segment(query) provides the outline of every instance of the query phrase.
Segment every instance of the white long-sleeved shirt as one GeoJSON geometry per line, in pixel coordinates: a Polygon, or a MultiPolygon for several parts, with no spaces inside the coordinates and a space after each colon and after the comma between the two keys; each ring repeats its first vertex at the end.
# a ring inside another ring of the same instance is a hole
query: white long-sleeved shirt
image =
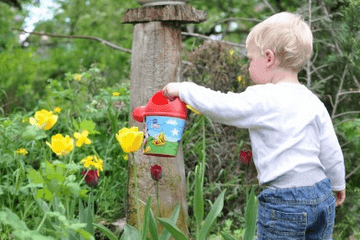
{"type": "Polygon", "coordinates": [[[226,94],[203,87],[190,82],[184,82],[179,85],[179,95],[180,99],[193,107],[204,115],[217,122],[241,128],[248,128],[250,133],[254,162],[258,172],[258,177],[260,184],[276,183],[277,179],[283,179],[275,187],[289,187],[288,183],[291,182],[291,187],[308,186],[326,177],[330,178],[332,185],[332,190],[336,191],[345,190],[345,171],[343,155],[330,118],[326,108],[319,98],[304,86],[300,84],[284,83],[249,86],[244,92],[240,93],[229,92],[226,94]],[[299,178],[295,176],[304,176],[299,178]]]}

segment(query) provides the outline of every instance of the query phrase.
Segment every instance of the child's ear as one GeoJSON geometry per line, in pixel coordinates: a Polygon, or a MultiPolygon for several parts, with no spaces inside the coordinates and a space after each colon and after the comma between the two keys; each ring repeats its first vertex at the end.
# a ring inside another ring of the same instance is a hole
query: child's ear
{"type": "Polygon", "coordinates": [[[275,63],[275,54],[271,49],[267,49],[265,52],[266,60],[267,58],[267,63],[269,67],[275,63]]]}

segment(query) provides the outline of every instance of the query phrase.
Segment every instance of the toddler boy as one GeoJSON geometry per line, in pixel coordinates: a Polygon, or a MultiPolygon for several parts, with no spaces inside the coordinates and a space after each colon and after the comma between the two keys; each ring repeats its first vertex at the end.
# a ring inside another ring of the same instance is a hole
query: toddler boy
{"type": "Polygon", "coordinates": [[[257,228],[257,239],[331,239],[334,226],[335,206],[341,205],[345,199],[345,172],[343,155],[330,118],[326,108],[319,98],[298,81],[297,74],[309,60],[313,52],[312,47],[313,37],[310,29],[299,15],[285,12],[274,15],[253,28],[247,38],[246,43],[248,53],[250,77],[256,85],[248,87],[245,92],[223,94],[195,84],[190,82],[174,83],[167,84],[163,90],[164,95],[171,99],[177,97],[213,120],[220,123],[249,129],[255,165],[257,169],[259,182],[267,187],[258,195],[259,205],[257,228]],[[334,196],[332,190],[337,193],[337,202],[334,196]]]}

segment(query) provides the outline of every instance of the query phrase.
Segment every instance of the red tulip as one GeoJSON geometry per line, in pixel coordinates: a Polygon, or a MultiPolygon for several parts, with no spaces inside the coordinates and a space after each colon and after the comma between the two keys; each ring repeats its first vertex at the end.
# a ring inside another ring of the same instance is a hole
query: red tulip
{"type": "Polygon", "coordinates": [[[152,179],[158,181],[162,178],[162,173],[161,166],[160,166],[156,164],[154,165],[150,168],[151,174],[152,179]]]}
{"type": "Polygon", "coordinates": [[[247,164],[251,162],[252,154],[252,152],[250,151],[240,151],[239,157],[241,162],[247,164]]]}
{"type": "Polygon", "coordinates": [[[99,177],[97,170],[89,170],[88,172],[84,171],[82,173],[83,176],[85,176],[85,181],[88,186],[92,187],[96,187],[98,185],[98,181],[99,177]],[[86,177],[85,175],[86,173],[86,177]]]}

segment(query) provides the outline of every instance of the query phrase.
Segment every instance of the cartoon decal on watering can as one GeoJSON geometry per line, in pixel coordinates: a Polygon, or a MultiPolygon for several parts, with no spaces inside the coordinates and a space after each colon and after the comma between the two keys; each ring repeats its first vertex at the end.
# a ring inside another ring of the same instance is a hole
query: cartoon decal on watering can
{"type": "Polygon", "coordinates": [[[145,107],[138,107],[131,113],[134,119],[139,122],[143,122],[145,117],[146,129],[143,153],[147,155],[166,157],[175,157],[177,154],[182,135],[184,131],[187,117],[187,108],[185,103],[178,98],[172,101],[164,96],[162,91],[159,91],[153,95],[145,107]]]}

